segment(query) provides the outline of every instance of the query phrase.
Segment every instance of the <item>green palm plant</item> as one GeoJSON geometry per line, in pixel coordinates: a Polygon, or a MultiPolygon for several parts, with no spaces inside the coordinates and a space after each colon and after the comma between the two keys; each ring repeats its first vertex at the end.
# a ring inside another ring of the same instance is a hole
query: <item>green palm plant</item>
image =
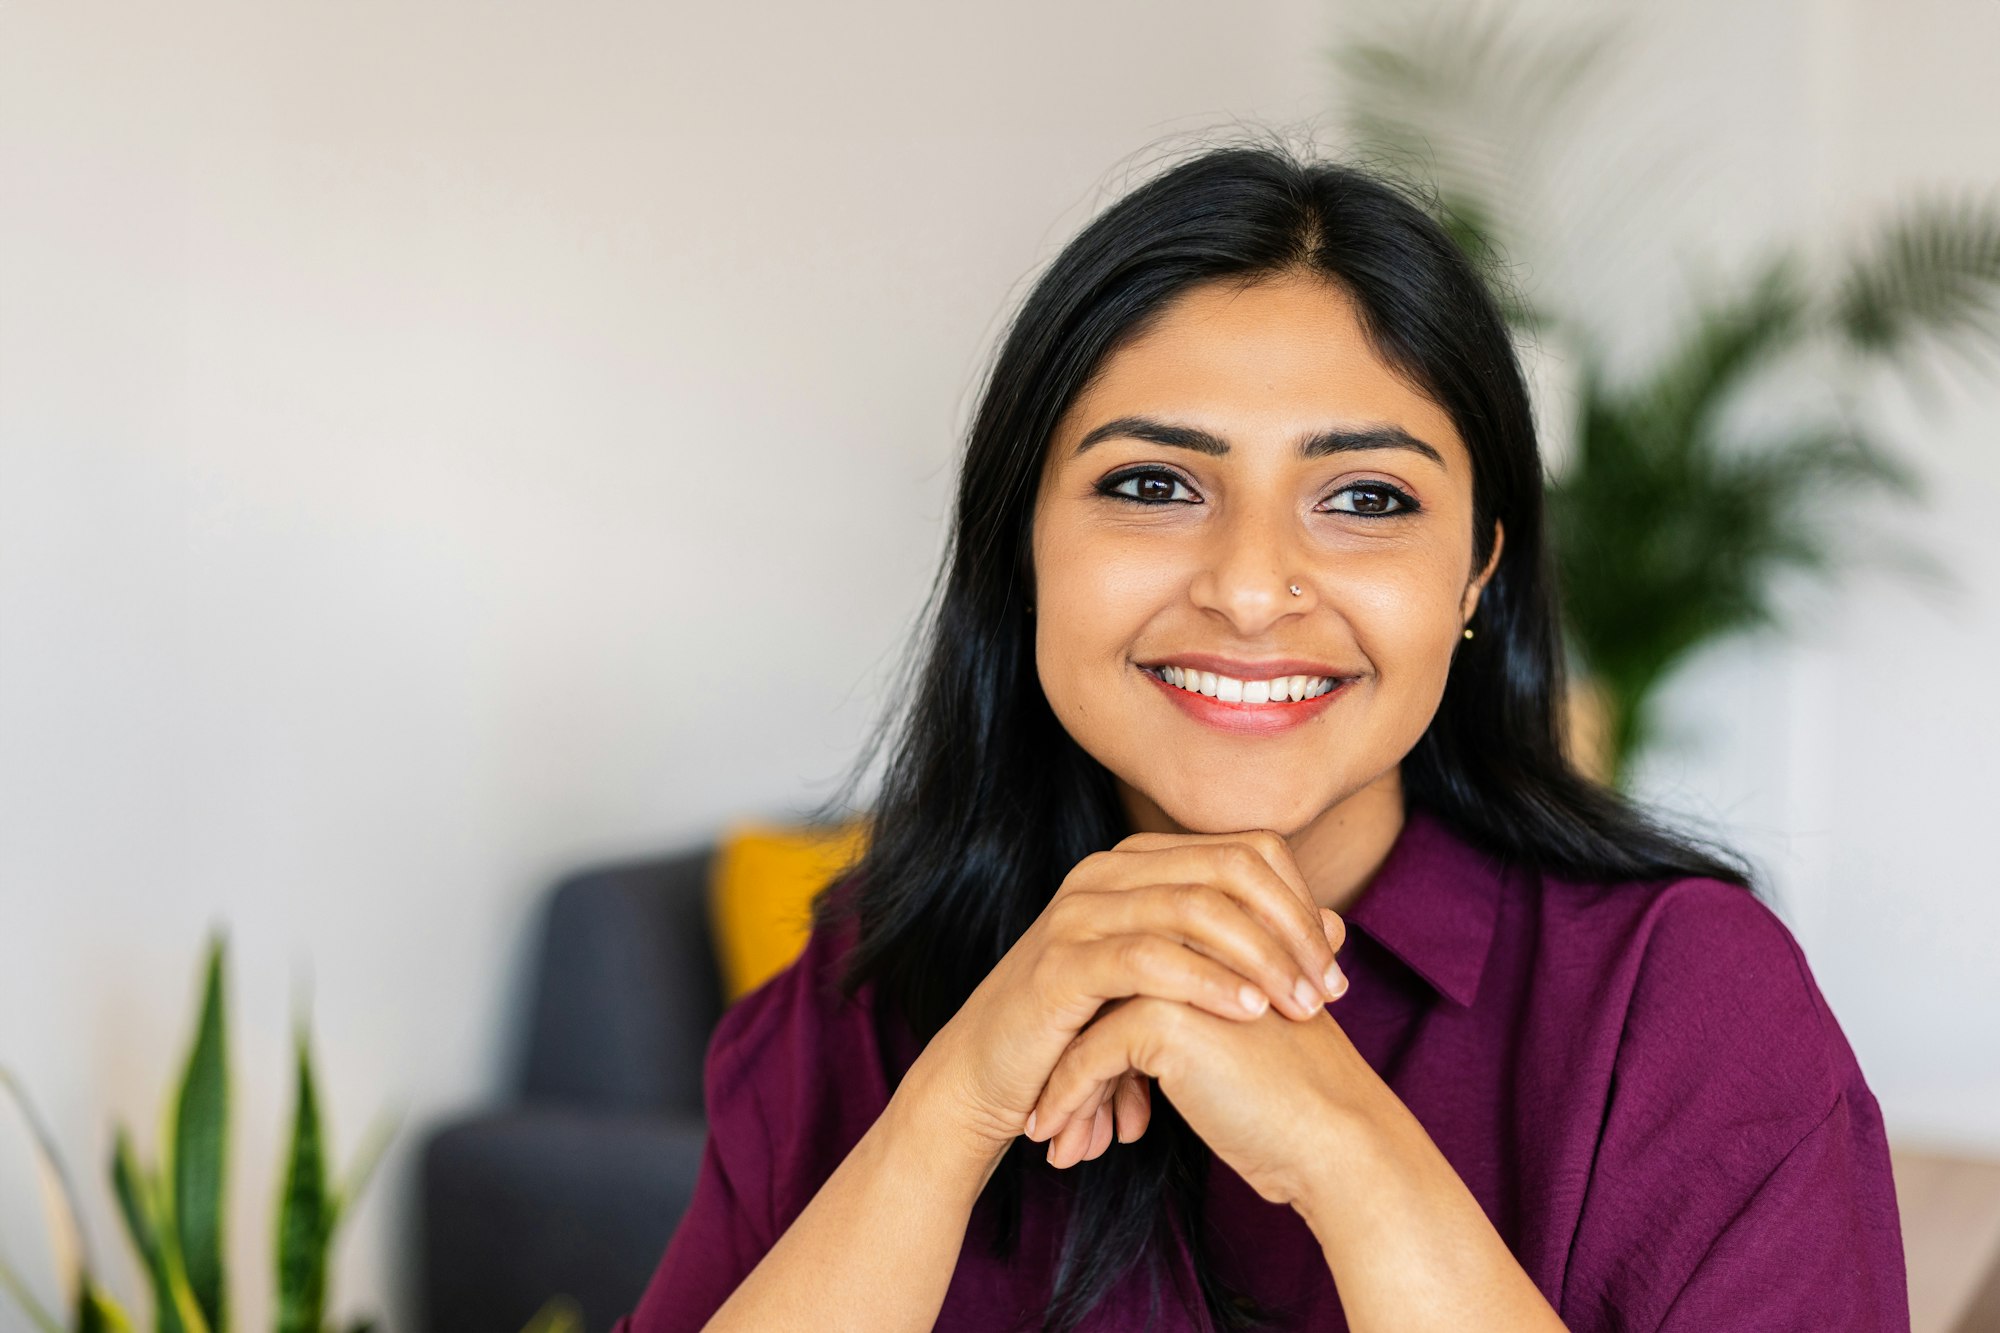
{"type": "Polygon", "coordinates": [[[1924,352],[1943,350],[1990,371],[2000,344],[2000,196],[1939,193],[1909,201],[1816,279],[1797,244],[1777,249],[1731,286],[1703,294],[1667,351],[1640,373],[1613,376],[1582,313],[1528,298],[1504,275],[1516,255],[1553,250],[1529,195],[1589,87],[1603,76],[1614,33],[1609,26],[1530,34],[1505,13],[1450,6],[1418,12],[1403,6],[1382,26],[1337,48],[1349,138],[1386,168],[1420,185],[1457,241],[1492,273],[1504,308],[1523,339],[1560,346],[1576,368],[1575,430],[1565,468],[1550,480],[1550,527],[1579,702],[1594,709],[1602,748],[1577,759],[1604,780],[1623,786],[1635,760],[1656,738],[1657,691],[1698,649],[1734,635],[1783,627],[1776,581],[1787,570],[1825,579],[1872,558],[1932,581],[1950,581],[1929,556],[1885,536],[1845,541],[1834,501],[1877,495],[1917,501],[1924,487],[1857,407],[1854,386],[1878,366],[1920,379],[1924,352]],[[1739,409],[1747,396],[1803,368],[1818,376],[1825,408],[1798,411],[1779,428],[1746,426],[1739,409]]]}

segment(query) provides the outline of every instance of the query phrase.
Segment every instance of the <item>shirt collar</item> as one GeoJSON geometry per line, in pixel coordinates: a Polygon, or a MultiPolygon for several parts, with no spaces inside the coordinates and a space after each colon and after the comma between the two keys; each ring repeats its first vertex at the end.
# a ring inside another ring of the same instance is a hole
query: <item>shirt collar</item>
{"type": "Polygon", "coordinates": [[[1445,997],[1468,1008],[1476,996],[1495,930],[1504,869],[1503,859],[1466,843],[1439,815],[1415,804],[1407,806],[1403,827],[1373,879],[1345,915],[1346,922],[1359,927],[1445,997]]]}

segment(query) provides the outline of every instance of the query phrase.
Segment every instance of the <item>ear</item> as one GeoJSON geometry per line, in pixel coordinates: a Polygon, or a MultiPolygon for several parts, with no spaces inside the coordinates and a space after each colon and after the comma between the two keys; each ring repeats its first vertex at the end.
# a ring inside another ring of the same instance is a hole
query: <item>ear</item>
{"type": "Polygon", "coordinates": [[[1504,524],[1495,519],[1493,549],[1485,566],[1469,587],[1463,600],[1461,622],[1468,621],[1475,611],[1481,594],[1497,568],[1504,546],[1504,524]]]}

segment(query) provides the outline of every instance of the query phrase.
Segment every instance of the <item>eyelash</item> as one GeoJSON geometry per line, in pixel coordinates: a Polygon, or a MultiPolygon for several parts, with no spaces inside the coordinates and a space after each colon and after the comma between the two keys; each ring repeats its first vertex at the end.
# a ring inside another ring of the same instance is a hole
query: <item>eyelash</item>
{"type": "MultiPolygon", "coordinates": [[[[1097,491],[1108,498],[1148,507],[1155,507],[1188,502],[1172,500],[1150,500],[1119,492],[1115,488],[1137,478],[1162,477],[1185,487],[1186,483],[1178,474],[1162,468],[1143,468],[1118,473],[1106,478],[1097,485],[1097,491]]],[[[1421,507],[1411,496],[1400,488],[1385,482],[1367,481],[1352,483],[1333,494],[1338,495],[1354,490],[1370,490],[1393,496],[1402,507],[1393,511],[1378,513],[1364,513],[1352,510],[1333,510],[1324,512],[1342,513],[1365,519],[1382,519],[1406,516],[1419,511],[1421,507]]]]}

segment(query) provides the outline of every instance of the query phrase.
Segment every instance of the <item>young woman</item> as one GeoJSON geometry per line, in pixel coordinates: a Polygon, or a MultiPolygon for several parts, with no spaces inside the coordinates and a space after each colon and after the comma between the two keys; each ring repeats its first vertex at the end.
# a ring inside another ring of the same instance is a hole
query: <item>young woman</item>
{"type": "Polygon", "coordinates": [[[1479,273],[1421,207],[1371,174],[1252,144],[1211,150],[1153,178],[1093,221],[1051,264],[1014,320],[985,386],[963,461],[949,558],[904,699],[865,857],[818,899],[811,939],[797,962],[728,1011],[707,1053],[709,1139],[691,1206],[623,1333],[717,1330],[1531,1330],[1907,1329],[1908,1314],[1889,1160],[1876,1102],[1792,939],[1728,852],[1698,847],[1571,769],[1562,749],[1563,662],[1536,438],[1511,340],[1479,273]]]}

